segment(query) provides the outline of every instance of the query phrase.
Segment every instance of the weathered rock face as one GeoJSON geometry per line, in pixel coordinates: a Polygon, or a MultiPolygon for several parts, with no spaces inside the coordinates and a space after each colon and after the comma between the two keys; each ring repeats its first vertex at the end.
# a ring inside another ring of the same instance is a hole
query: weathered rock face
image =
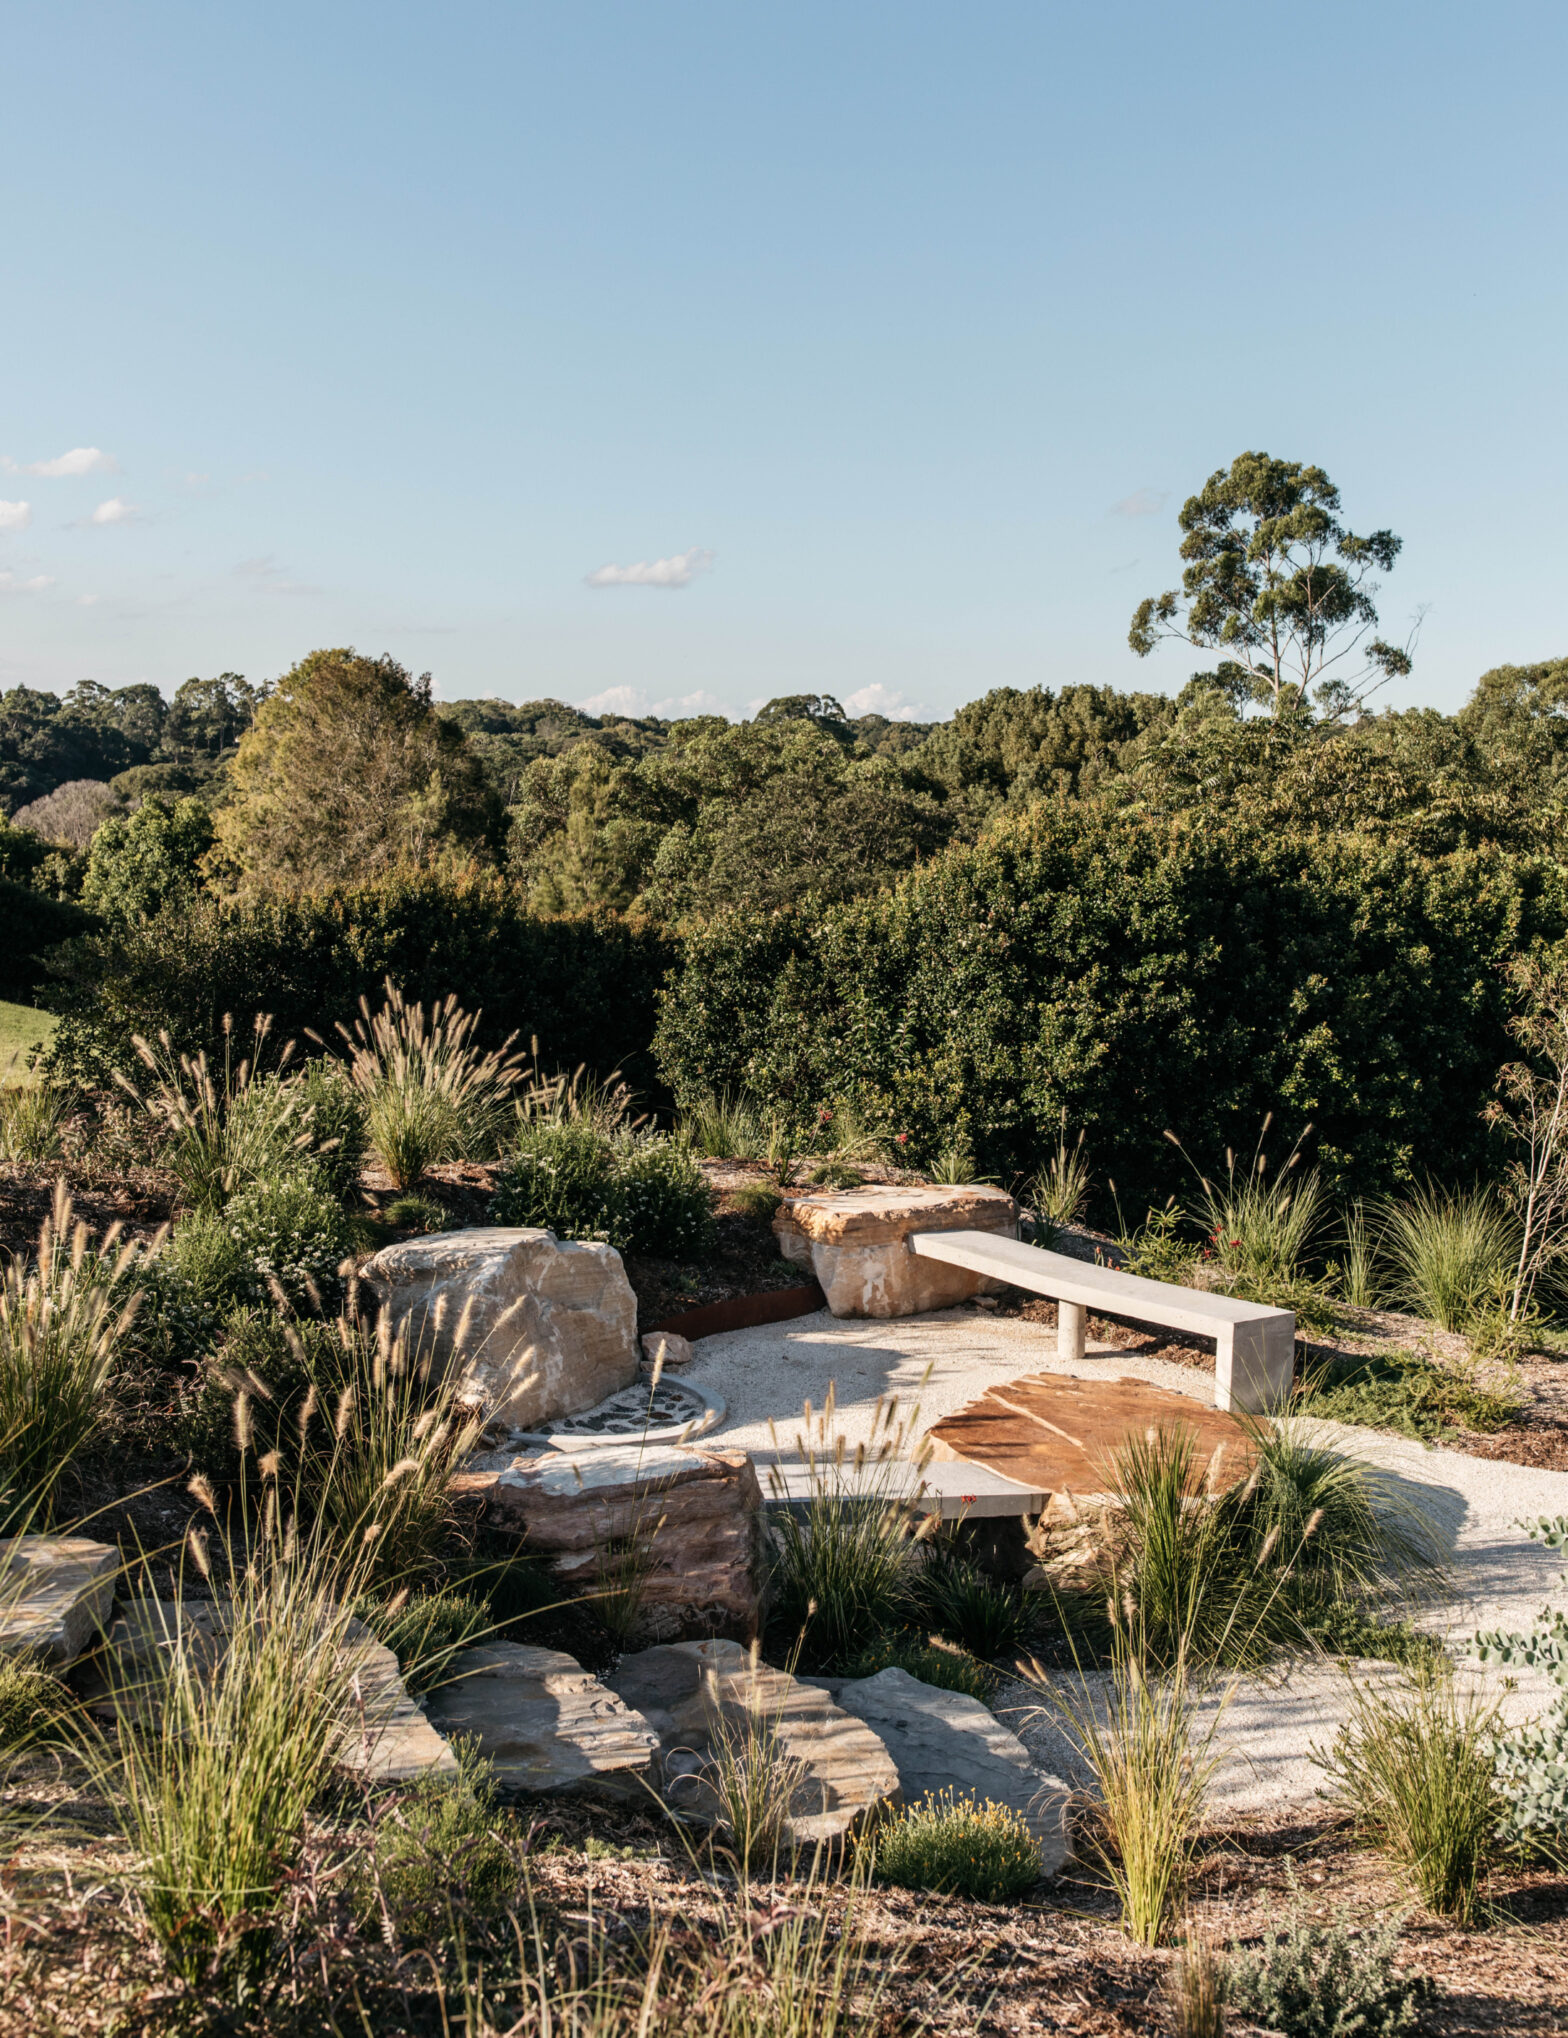
{"type": "Polygon", "coordinates": [[[528,1551],[547,1557],[566,1591],[591,1592],[635,1571],[642,1635],[658,1639],[720,1633],[749,1634],[757,1622],[762,1544],[760,1488],[748,1453],[669,1446],[608,1446],[575,1453],[551,1450],[519,1458],[494,1476],[487,1495],[492,1520],[526,1535],[528,1551]]]}
{"type": "Polygon", "coordinates": [[[814,1272],[834,1315],[889,1318],[947,1307],[999,1285],[982,1275],[915,1256],[906,1243],[911,1232],[979,1229],[1015,1238],[1019,1213],[1013,1199],[994,1187],[974,1186],[897,1188],[878,1186],[849,1191],[792,1195],[782,1202],[773,1220],[782,1255],[814,1272]]]}
{"type": "Polygon", "coordinates": [[[753,1666],[749,1653],[732,1642],[719,1640],[658,1647],[624,1658],[607,1682],[658,1734],[660,1792],[670,1810],[716,1824],[720,1816],[716,1796],[707,1781],[717,1720],[742,1728],[750,1714],[769,1724],[783,1754],[800,1765],[800,1779],[792,1804],[788,1836],[798,1846],[839,1840],[881,1806],[899,1802],[898,1770],[877,1733],[833,1703],[827,1692],[764,1665],[753,1666]]]}
{"type": "Polygon", "coordinates": [[[606,1244],[558,1241],[548,1229],[483,1227],[408,1240],[382,1250],[366,1265],[361,1276],[407,1338],[410,1352],[433,1352],[439,1365],[458,1368],[462,1394],[482,1406],[487,1417],[520,1429],[592,1407],[637,1378],[636,1303],[619,1254],[606,1244]]]}
{"type": "Polygon", "coordinates": [[[1041,1847],[1042,1874],[1056,1875],[1071,1855],[1065,1820],[1070,1793],[1067,1784],[1036,1769],[1021,1741],[978,1699],[924,1684],[899,1668],[889,1668],[870,1678],[843,1682],[836,1691],[837,1706],[867,1723],[878,1734],[896,1765],[905,1802],[911,1804],[946,1790],[1007,1805],[1025,1820],[1041,1847]]]}
{"type": "Polygon", "coordinates": [[[109,1621],[121,1559],[117,1548],[81,1537],[29,1535],[0,1540],[0,1654],[26,1656],[59,1667],[74,1662],[109,1621]]]}
{"type": "MultiPolygon", "coordinates": [[[[335,1753],[343,1766],[377,1783],[405,1782],[427,1774],[456,1775],[456,1756],[405,1689],[395,1655],[355,1619],[343,1630],[348,1661],[355,1683],[335,1753]]],[[[140,1601],[133,1602],[107,1632],[104,1663],[91,1668],[83,1687],[91,1709],[103,1717],[129,1712],[153,1729],[157,1724],[160,1657],[180,1645],[199,1663],[205,1675],[221,1676],[227,1652],[228,1607],[222,1601],[140,1601]]]]}
{"type": "Polygon", "coordinates": [[[428,1698],[430,1722],[446,1736],[474,1736],[503,1789],[527,1794],[642,1792],[639,1785],[658,1751],[658,1738],[644,1719],[564,1652],[507,1643],[489,1643],[460,1653],[450,1664],[446,1682],[428,1698]]]}

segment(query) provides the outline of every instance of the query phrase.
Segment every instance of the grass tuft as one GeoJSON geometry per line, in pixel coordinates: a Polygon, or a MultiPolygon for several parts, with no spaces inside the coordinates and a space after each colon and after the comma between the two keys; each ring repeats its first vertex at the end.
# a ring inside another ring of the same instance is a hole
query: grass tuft
{"type": "Polygon", "coordinates": [[[1495,1749],[1500,1717],[1494,1705],[1456,1694],[1450,1669],[1434,1665],[1394,1693],[1364,1684],[1352,1685],[1352,1711],[1325,1762],[1338,1796],[1402,1870],[1429,1910],[1467,1925],[1474,1919],[1480,1882],[1506,1810],[1498,1783],[1495,1749]]]}
{"type": "Polygon", "coordinates": [[[1394,1299],[1448,1331],[1463,1331],[1480,1311],[1504,1289],[1518,1246],[1516,1221],[1488,1190],[1450,1192],[1431,1185],[1403,1201],[1385,1203],[1380,1213],[1380,1248],[1391,1269],[1394,1299]]]}

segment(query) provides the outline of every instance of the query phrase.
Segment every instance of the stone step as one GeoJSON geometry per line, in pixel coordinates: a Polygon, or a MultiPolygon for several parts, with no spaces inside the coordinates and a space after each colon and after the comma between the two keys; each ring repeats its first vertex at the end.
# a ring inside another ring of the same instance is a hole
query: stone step
{"type": "Polygon", "coordinates": [[[658,1736],[640,1715],[563,1651],[494,1641],[462,1652],[452,1660],[446,1681],[428,1699],[429,1722],[446,1737],[473,1736],[504,1790],[529,1794],[627,1794],[628,1790],[648,1801],[640,1786],[659,1750],[658,1736]]]}
{"type": "Polygon", "coordinates": [[[783,1753],[802,1767],[786,1832],[796,1847],[838,1842],[883,1806],[899,1802],[899,1771],[875,1730],[835,1705],[827,1692],[763,1664],[754,1667],[748,1650],[728,1640],[665,1644],[624,1658],[606,1682],[657,1734],[660,1749],[653,1780],[670,1812],[711,1825],[719,1823],[720,1808],[710,1784],[716,1723],[721,1720],[732,1730],[745,1727],[749,1714],[769,1724],[783,1753]]]}
{"type": "Polygon", "coordinates": [[[85,1538],[36,1534],[0,1540],[0,1654],[27,1656],[58,1668],[76,1661],[109,1623],[121,1560],[118,1548],[85,1538]]]}

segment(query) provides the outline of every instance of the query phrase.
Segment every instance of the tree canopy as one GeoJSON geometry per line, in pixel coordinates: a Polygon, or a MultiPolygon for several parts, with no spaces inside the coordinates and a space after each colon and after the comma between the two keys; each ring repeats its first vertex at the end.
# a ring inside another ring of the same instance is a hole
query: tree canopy
{"type": "Polygon", "coordinates": [[[1133,616],[1128,643],[1143,658],[1165,637],[1226,653],[1216,680],[1281,715],[1303,705],[1315,690],[1330,710],[1343,713],[1365,697],[1369,687],[1412,670],[1409,651],[1368,635],[1378,623],[1372,572],[1392,569],[1403,542],[1386,528],[1358,537],[1340,521],[1340,493],[1321,468],[1249,451],[1215,474],[1181,509],[1183,587],[1144,599],[1133,616]]]}
{"type": "Polygon", "coordinates": [[[499,817],[496,797],[460,729],[434,711],[429,674],[416,679],[390,656],[367,658],[348,648],[313,652],[279,681],[242,738],[230,769],[231,796],[215,817],[214,867],[225,887],[243,896],[297,893],[372,881],[395,870],[417,869],[453,855],[487,853],[493,846],[499,817]]]}

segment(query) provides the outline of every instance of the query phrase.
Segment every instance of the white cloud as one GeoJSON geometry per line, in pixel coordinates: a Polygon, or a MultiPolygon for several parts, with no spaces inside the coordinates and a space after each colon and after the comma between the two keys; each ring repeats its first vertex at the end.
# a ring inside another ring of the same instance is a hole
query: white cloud
{"type": "Polygon", "coordinates": [[[696,574],[711,567],[716,556],[712,550],[694,547],[687,552],[659,560],[638,562],[626,566],[606,564],[587,576],[586,583],[591,588],[641,586],[672,589],[687,586],[696,574]]]}
{"type": "Polygon", "coordinates": [[[645,690],[624,685],[608,688],[575,704],[582,712],[595,715],[617,715],[629,718],[652,716],[675,720],[715,714],[734,719],[733,711],[719,698],[702,689],[684,696],[651,699],[645,690]]]}
{"type": "Polygon", "coordinates": [[[1136,517],[1158,514],[1169,499],[1169,492],[1145,487],[1137,490],[1113,505],[1113,513],[1121,516],[1136,517]]]}
{"type": "Polygon", "coordinates": [[[97,472],[116,472],[116,462],[100,449],[93,447],[78,447],[50,460],[35,462],[25,467],[22,471],[45,478],[74,478],[97,472]]]}
{"type": "Polygon", "coordinates": [[[17,593],[24,594],[41,592],[55,584],[52,577],[45,575],[23,577],[8,571],[0,570],[0,593],[17,593]]]}
{"type": "Polygon", "coordinates": [[[31,523],[31,507],[27,501],[0,501],[0,531],[19,531],[26,528],[31,523]]]}
{"type": "Polygon", "coordinates": [[[138,514],[136,506],[116,496],[101,503],[93,511],[88,521],[93,525],[105,526],[133,520],[138,514]]]}
{"type": "Polygon", "coordinates": [[[878,713],[893,721],[911,721],[921,718],[916,705],[907,703],[902,693],[891,690],[881,683],[873,683],[844,698],[842,704],[851,717],[878,713]]]}

